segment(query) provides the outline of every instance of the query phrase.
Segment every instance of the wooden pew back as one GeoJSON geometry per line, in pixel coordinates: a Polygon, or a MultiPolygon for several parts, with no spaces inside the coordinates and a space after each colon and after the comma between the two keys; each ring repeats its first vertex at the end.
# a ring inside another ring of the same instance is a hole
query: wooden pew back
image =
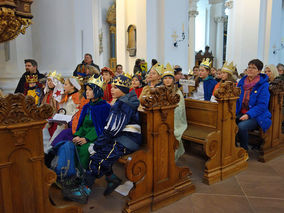
{"type": "Polygon", "coordinates": [[[78,207],[56,208],[52,206],[49,200],[49,188],[56,179],[56,174],[52,171],[46,168],[44,164],[44,159],[42,135],[42,129],[46,123],[45,119],[51,116],[53,112],[52,108],[47,105],[39,107],[35,106],[34,99],[30,96],[25,97],[23,94],[9,95],[5,98],[0,98],[0,133],[1,137],[0,144],[0,184],[1,188],[0,193],[0,213],[45,213],[49,212],[58,213],[79,213],[83,211],[78,207]]]}

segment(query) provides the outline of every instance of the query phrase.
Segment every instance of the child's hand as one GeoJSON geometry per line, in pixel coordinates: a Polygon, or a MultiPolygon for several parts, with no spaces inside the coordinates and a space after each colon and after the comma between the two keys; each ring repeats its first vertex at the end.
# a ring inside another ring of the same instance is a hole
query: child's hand
{"type": "Polygon", "coordinates": [[[73,143],[77,144],[79,142],[80,138],[79,136],[75,136],[77,137],[73,138],[72,142],[73,140],[73,143]]]}
{"type": "Polygon", "coordinates": [[[80,138],[78,142],[77,143],[77,144],[82,145],[87,143],[86,139],[84,138],[80,138]]]}

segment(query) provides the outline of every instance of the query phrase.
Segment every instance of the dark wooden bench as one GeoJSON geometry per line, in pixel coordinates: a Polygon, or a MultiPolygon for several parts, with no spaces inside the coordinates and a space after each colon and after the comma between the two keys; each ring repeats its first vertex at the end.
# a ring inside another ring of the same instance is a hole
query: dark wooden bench
{"type": "Polygon", "coordinates": [[[193,143],[202,145],[203,151],[208,159],[205,164],[204,179],[204,183],[211,184],[220,181],[237,173],[247,167],[246,157],[246,153],[244,149],[235,146],[235,138],[237,131],[237,127],[235,120],[236,100],[238,99],[239,91],[232,83],[226,82],[220,86],[219,90],[215,93],[218,103],[190,99],[185,99],[186,112],[187,116],[188,128],[184,133],[182,138],[187,142],[184,143],[193,143]]]}
{"type": "Polygon", "coordinates": [[[264,162],[266,162],[282,154],[284,154],[284,134],[282,133],[283,111],[283,107],[284,85],[284,81],[283,81],[279,79],[270,84],[270,91],[271,97],[270,95],[269,111],[270,111],[272,115],[271,120],[272,120],[272,124],[270,128],[264,133],[260,130],[259,133],[261,140],[260,153],[259,157],[259,161],[264,162]]]}

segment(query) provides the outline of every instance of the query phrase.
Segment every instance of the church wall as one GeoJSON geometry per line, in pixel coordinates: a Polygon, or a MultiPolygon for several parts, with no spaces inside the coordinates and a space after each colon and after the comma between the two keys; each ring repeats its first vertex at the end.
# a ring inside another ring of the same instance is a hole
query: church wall
{"type": "MultiPolygon", "coordinates": [[[[228,17],[233,19],[233,24],[227,29],[231,31],[228,33],[228,37],[227,50],[227,59],[225,60],[232,61],[237,65],[238,73],[242,73],[247,66],[247,64],[250,60],[258,57],[258,43],[260,38],[259,36],[260,28],[260,23],[259,19],[261,10],[261,5],[259,0],[253,0],[249,1],[243,0],[237,0],[239,1],[234,1],[232,17],[228,17]]],[[[264,58],[259,58],[262,60],[264,58]]]]}
{"type": "Polygon", "coordinates": [[[5,47],[4,43],[0,44],[0,88],[6,93],[13,93],[17,84],[18,80],[25,71],[24,59],[33,57],[32,38],[31,32],[31,28],[27,29],[27,30],[25,35],[20,35],[15,39],[6,43],[7,46],[5,47]]]}
{"type": "Polygon", "coordinates": [[[117,63],[123,64],[125,72],[132,74],[134,65],[137,58],[143,58],[146,60],[147,55],[146,40],[146,31],[147,33],[146,26],[146,1],[136,0],[120,0],[116,2],[117,4],[117,59],[117,63]],[[136,25],[136,48],[137,48],[135,57],[130,57],[129,52],[125,49],[127,49],[128,39],[127,28],[128,30],[129,25],[136,25]]]}
{"type": "Polygon", "coordinates": [[[183,69],[183,73],[188,73],[188,41],[187,43],[188,37],[188,0],[181,0],[177,1],[165,0],[165,23],[164,34],[165,38],[164,43],[165,54],[163,63],[165,64],[169,62],[172,65],[179,64],[183,69]],[[177,40],[181,39],[181,37],[183,30],[185,34],[185,40],[178,42],[178,47],[174,47],[174,40],[172,36],[175,31],[178,36],[177,40]]]}

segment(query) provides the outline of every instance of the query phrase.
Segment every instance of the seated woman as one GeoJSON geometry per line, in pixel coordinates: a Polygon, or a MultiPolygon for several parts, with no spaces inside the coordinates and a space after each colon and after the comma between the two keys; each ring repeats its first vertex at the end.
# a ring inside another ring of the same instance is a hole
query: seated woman
{"type": "Polygon", "coordinates": [[[214,93],[220,86],[220,84],[225,82],[226,81],[230,81],[236,83],[237,76],[234,75],[236,67],[232,64],[234,63],[232,61],[229,65],[227,62],[225,62],[221,70],[221,81],[216,84],[213,91],[210,102],[217,102],[215,96],[214,97],[214,93]]]}
{"type": "Polygon", "coordinates": [[[246,150],[248,150],[248,132],[260,126],[264,132],[270,127],[271,123],[271,114],[268,109],[270,96],[269,89],[268,76],[264,74],[260,73],[263,67],[263,63],[258,59],[254,59],[248,63],[247,74],[239,82],[237,86],[241,88],[241,93],[240,97],[237,101],[236,108],[237,122],[239,130],[238,134],[240,141],[240,145],[246,150]]]}
{"type": "Polygon", "coordinates": [[[143,96],[148,96],[150,93],[150,88],[154,88],[156,86],[160,83],[161,76],[164,68],[162,67],[164,66],[160,65],[157,63],[151,68],[149,73],[147,77],[147,83],[148,81],[149,85],[144,86],[139,98],[140,101],[143,96]]]}
{"type": "Polygon", "coordinates": [[[130,91],[130,93],[133,89],[134,90],[138,98],[139,98],[141,94],[143,89],[142,85],[143,81],[142,83],[142,79],[141,75],[137,75],[137,74],[133,76],[132,79],[132,85],[130,91]]]}
{"type": "Polygon", "coordinates": [[[212,94],[214,88],[217,83],[217,82],[210,74],[210,65],[211,63],[208,58],[207,59],[202,61],[199,68],[199,78],[196,79],[195,86],[195,90],[191,98],[197,100],[201,100],[210,101],[212,94]]]}
{"type": "Polygon", "coordinates": [[[176,93],[180,96],[180,100],[177,107],[175,108],[174,115],[174,134],[179,143],[179,146],[175,152],[175,160],[177,161],[179,157],[183,155],[185,151],[182,139],[183,132],[187,129],[187,123],[185,107],[184,98],[182,93],[180,89],[178,89],[174,81],[174,72],[171,67],[169,63],[167,65],[164,72],[162,76],[162,81],[164,85],[168,87],[172,87],[172,89],[176,90],[176,93]]]}
{"type": "Polygon", "coordinates": [[[266,65],[264,69],[265,74],[269,77],[268,78],[269,83],[271,83],[275,78],[279,76],[278,70],[277,69],[274,65],[270,64],[271,65],[266,65]]]}

